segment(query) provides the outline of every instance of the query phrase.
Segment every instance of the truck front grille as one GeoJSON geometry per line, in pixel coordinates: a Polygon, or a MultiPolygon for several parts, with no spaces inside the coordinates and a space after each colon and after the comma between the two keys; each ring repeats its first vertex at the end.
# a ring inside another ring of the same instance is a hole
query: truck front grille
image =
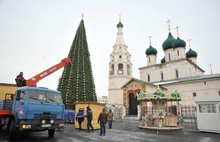
{"type": "Polygon", "coordinates": [[[53,119],[57,118],[57,114],[52,114],[49,112],[43,112],[43,114],[34,114],[34,118],[37,119],[53,119]]]}

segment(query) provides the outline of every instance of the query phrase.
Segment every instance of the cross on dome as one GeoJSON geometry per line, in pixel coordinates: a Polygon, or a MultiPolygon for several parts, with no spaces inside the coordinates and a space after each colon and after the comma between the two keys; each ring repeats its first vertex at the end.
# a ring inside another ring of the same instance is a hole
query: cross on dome
{"type": "Polygon", "coordinates": [[[179,31],[177,30],[181,27],[177,27],[175,28],[177,31],[177,37],[179,37],[179,31]]]}
{"type": "Polygon", "coordinates": [[[193,39],[189,39],[188,38],[189,48],[191,48],[191,40],[193,39]]]}
{"type": "Polygon", "coordinates": [[[166,23],[168,23],[168,27],[169,33],[171,31],[170,28],[170,24],[171,20],[169,18],[166,23]]]}
{"type": "Polygon", "coordinates": [[[149,38],[149,42],[151,46],[151,38],[152,36],[147,37],[149,38]]]}

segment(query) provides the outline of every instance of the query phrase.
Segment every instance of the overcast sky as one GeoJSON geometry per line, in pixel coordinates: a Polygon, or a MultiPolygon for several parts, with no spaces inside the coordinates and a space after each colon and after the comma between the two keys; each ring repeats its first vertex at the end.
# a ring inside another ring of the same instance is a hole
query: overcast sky
{"type": "MultiPolygon", "coordinates": [[[[186,41],[191,38],[191,48],[198,53],[197,62],[200,67],[205,70],[205,74],[210,74],[210,69],[209,64],[212,64],[212,69],[213,73],[220,73],[220,65],[219,61],[220,47],[220,13],[220,0],[0,0],[0,72],[0,83],[15,83],[14,78],[23,70],[26,80],[57,63],[62,59],[68,56],[69,51],[77,29],[82,18],[82,13],[84,13],[84,21],[86,33],[96,90],[97,96],[108,95],[108,67],[112,50],[116,40],[117,30],[116,26],[119,21],[119,15],[121,12],[121,21],[124,26],[123,30],[125,42],[131,55],[131,59],[133,66],[133,76],[139,79],[139,68],[147,65],[145,51],[149,46],[148,36],[152,36],[152,46],[158,50],[157,59],[158,64],[164,56],[162,48],[162,44],[168,35],[167,19],[171,19],[171,31],[174,37],[176,37],[176,32],[175,27],[179,27],[180,38],[186,41]]],[[[62,73],[62,69],[38,82],[38,86],[43,86],[53,89],[57,89],[58,80],[62,73]]],[[[187,42],[186,52],[189,50],[187,42]]]]}

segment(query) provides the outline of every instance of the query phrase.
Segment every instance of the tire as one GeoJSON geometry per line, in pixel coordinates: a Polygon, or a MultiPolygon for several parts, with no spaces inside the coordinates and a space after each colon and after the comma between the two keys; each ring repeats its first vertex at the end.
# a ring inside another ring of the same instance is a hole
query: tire
{"type": "Polygon", "coordinates": [[[55,132],[55,129],[49,129],[48,131],[48,135],[49,137],[53,137],[55,132]]]}
{"type": "Polygon", "coordinates": [[[0,117],[0,130],[1,130],[3,126],[2,127],[2,123],[1,116],[0,117]]]}
{"type": "Polygon", "coordinates": [[[16,127],[15,120],[12,120],[11,123],[9,130],[9,136],[10,140],[15,140],[17,137],[17,132],[16,127]]]}

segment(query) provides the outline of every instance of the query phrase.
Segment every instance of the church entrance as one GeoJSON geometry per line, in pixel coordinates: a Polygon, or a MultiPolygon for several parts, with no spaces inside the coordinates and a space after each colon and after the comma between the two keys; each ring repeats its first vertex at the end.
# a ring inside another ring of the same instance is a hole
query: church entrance
{"type": "Polygon", "coordinates": [[[132,92],[130,95],[129,93],[129,115],[137,115],[137,110],[138,112],[137,107],[138,103],[137,98],[132,92]]]}

